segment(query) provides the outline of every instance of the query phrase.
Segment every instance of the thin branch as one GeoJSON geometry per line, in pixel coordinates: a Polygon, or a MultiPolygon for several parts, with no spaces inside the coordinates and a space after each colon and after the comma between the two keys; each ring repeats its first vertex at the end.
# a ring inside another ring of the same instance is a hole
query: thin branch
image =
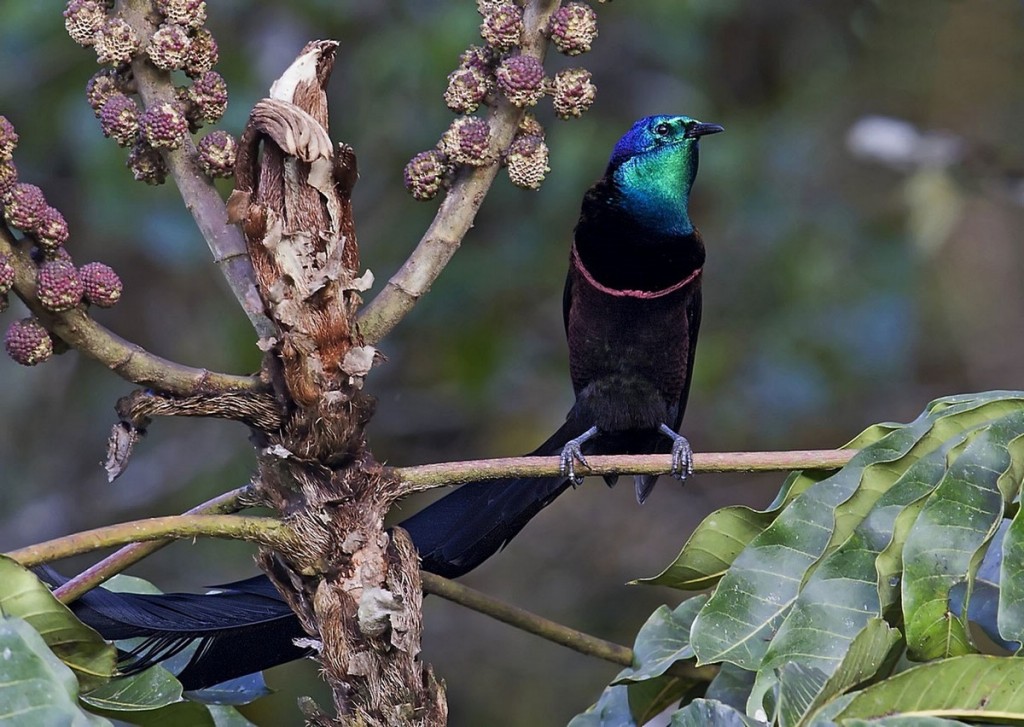
{"type": "MultiPolygon", "coordinates": [[[[54,590],[53,595],[65,604],[75,600],[88,591],[100,585],[115,575],[122,572],[134,564],[172,543],[174,539],[162,539],[145,542],[135,542],[120,549],[92,566],[54,590]]],[[[251,505],[250,500],[255,490],[252,484],[244,486],[220,495],[189,510],[184,514],[232,514],[251,505]]]]}
{"type": "Polygon", "coordinates": [[[14,290],[35,316],[39,318],[45,327],[70,346],[99,362],[126,380],[172,394],[186,396],[204,393],[259,390],[266,387],[257,377],[225,374],[187,366],[162,358],[146,351],[139,346],[118,336],[91,318],[86,312],[78,308],[58,313],[49,312],[40,306],[36,293],[36,267],[27,251],[20,247],[7,227],[0,223],[0,253],[7,256],[15,270],[14,290]]]}
{"type": "MultiPolygon", "coordinates": [[[[501,97],[489,115],[491,162],[483,166],[461,169],[441,205],[433,221],[414,250],[401,268],[365,307],[358,318],[359,329],[367,343],[378,343],[405,316],[428,290],[455,253],[470,228],[481,205],[498,172],[500,152],[508,148],[525,112],[501,97]]],[[[524,10],[524,27],[522,55],[530,55],[543,62],[548,42],[542,31],[559,3],[548,0],[526,3],[524,10]]]]}
{"type": "Polygon", "coordinates": [[[287,549],[292,539],[292,530],[277,518],[230,515],[175,515],[121,523],[69,535],[9,552],[7,556],[27,567],[31,567],[108,547],[116,547],[130,543],[166,539],[181,539],[202,536],[252,541],[273,549],[287,549]]]}
{"type": "Polygon", "coordinates": [[[422,572],[421,577],[424,591],[487,615],[509,625],[587,655],[624,666],[632,666],[633,653],[630,648],[610,642],[563,625],[464,585],[428,572],[422,572]]]}
{"type": "MultiPolygon", "coordinates": [[[[574,650],[580,653],[626,667],[633,666],[634,652],[629,648],[568,627],[461,584],[427,572],[422,572],[421,576],[424,592],[430,593],[488,616],[521,630],[574,650]]],[[[717,672],[717,667],[697,667],[689,660],[675,663],[670,672],[677,676],[704,682],[710,681],[717,672]]]]}
{"type": "MultiPolygon", "coordinates": [[[[398,468],[394,472],[406,484],[408,493],[425,491],[434,488],[509,477],[546,477],[559,475],[559,457],[517,457],[433,464],[398,468]]],[[[731,472],[764,472],[808,469],[813,470],[832,470],[842,468],[856,453],[856,449],[797,451],[697,453],[693,455],[694,473],[731,472]]],[[[577,463],[576,472],[582,475],[635,474],[663,475],[671,472],[671,455],[650,455],[587,456],[587,465],[577,463]]]]}
{"type": "MultiPolygon", "coordinates": [[[[241,231],[228,223],[225,205],[213,183],[198,167],[196,146],[189,136],[178,150],[163,152],[170,172],[186,205],[213,254],[214,260],[246,315],[261,339],[276,335],[276,328],[263,312],[263,304],[257,289],[255,276],[241,231]]],[[[170,73],[159,70],[147,61],[144,54],[138,54],[131,64],[139,95],[147,108],[163,103],[173,103],[177,101],[170,73]]],[[[124,0],[121,4],[124,17],[145,42],[156,30],[158,17],[153,11],[151,0],[124,0]]]]}

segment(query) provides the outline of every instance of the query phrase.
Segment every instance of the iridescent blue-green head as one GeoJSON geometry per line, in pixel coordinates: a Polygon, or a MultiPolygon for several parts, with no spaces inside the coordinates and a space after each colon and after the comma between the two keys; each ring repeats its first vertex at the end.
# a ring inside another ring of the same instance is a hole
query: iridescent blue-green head
{"type": "Polygon", "coordinates": [[[688,214],[689,193],[698,170],[698,143],[701,136],[717,133],[725,130],[720,125],[701,122],[688,116],[657,115],[640,119],[618,142],[612,154],[606,174],[614,184],[623,210],[644,224],[669,234],[687,234],[694,230],[688,214]]]}

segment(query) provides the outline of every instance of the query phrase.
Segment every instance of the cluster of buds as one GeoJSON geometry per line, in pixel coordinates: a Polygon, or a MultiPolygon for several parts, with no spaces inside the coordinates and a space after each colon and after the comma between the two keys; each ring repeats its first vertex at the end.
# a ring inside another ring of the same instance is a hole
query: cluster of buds
{"type": "MultiPolygon", "coordinates": [[[[67,311],[86,303],[108,308],[121,297],[122,284],[116,273],[104,263],[91,263],[80,268],[76,267],[65,246],[69,236],[68,226],[60,211],[49,205],[42,190],[35,185],[19,181],[12,157],[19,137],[7,117],[0,116],[0,204],[5,224],[23,233],[12,255],[0,254],[0,312],[6,310],[20,270],[27,279],[34,275],[34,287],[19,288],[18,293],[44,310],[53,313],[67,311]]],[[[42,322],[33,317],[11,323],[4,337],[5,350],[16,362],[26,365],[39,364],[67,346],[52,337],[42,322]]]]}
{"type": "Polygon", "coordinates": [[[544,129],[535,118],[527,114],[521,123],[507,153],[503,159],[510,180],[514,184],[525,189],[535,190],[539,189],[546,175],[550,170],[548,163],[548,148],[544,140],[544,129]]]}
{"type": "MultiPolygon", "coordinates": [[[[223,115],[228,103],[227,87],[223,78],[213,70],[219,58],[218,44],[205,25],[207,10],[205,0],[153,0],[155,14],[151,15],[159,24],[149,37],[122,17],[110,9],[113,4],[105,0],[69,0],[64,14],[67,31],[76,43],[94,48],[99,63],[110,65],[92,77],[87,87],[87,97],[99,120],[104,134],[130,150],[127,164],[136,179],[151,184],[161,184],[169,171],[161,153],[179,149],[204,125],[217,122],[223,115]],[[182,71],[190,80],[190,84],[175,89],[176,98],[142,109],[132,97],[135,92],[131,63],[147,62],[164,72],[182,71]]],[[[199,147],[199,166],[208,173],[225,176],[225,143],[199,147]],[[214,154],[209,159],[204,156],[207,150],[214,154]]]]}
{"type": "MultiPolygon", "coordinates": [[[[476,0],[482,18],[480,33],[486,45],[471,47],[461,55],[459,66],[449,75],[444,97],[446,105],[457,114],[471,115],[482,105],[492,105],[500,98],[521,109],[536,106],[545,95],[551,96],[556,117],[563,119],[579,118],[593,103],[597,92],[590,73],[582,68],[565,69],[549,79],[542,64],[533,54],[523,52],[524,18],[522,3],[511,0],[476,0]]],[[[492,162],[499,155],[489,147],[490,135],[486,122],[470,117],[452,124],[434,150],[418,154],[406,165],[405,185],[416,199],[425,200],[435,197],[452,177],[455,165],[478,166],[492,162]]],[[[589,51],[598,33],[596,13],[587,3],[567,2],[552,13],[544,32],[558,51],[571,57],[589,51]]],[[[538,189],[548,170],[548,153],[542,126],[529,116],[534,129],[528,132],[520,131],[501,157],[513,183],[528,189],[538,189]]]]}

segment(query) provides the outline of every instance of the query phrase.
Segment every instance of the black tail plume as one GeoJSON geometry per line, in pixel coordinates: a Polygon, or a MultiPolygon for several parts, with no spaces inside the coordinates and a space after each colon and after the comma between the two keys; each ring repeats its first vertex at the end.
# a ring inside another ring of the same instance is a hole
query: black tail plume
{"type": "MultiPolygon", "coordinates": [[[[306,636],[296,616],[264,575],[222,586],[207,594],[170,593],[160,595],[117,593],[97,587],[70,605],[77,617],[109,640],[144,637],[143,643],[122,655],[121,670],[132,674],[176,655],[198,639],[199,646],[178,677],[186,690],[200,689],[309,655],[312,649],[295,646],[294,640],[306,636]]],[[[421,556],[424,570],[449,578],[459,577],[481,564],[511,540],[535,516],[570,485],[566,477],[507,479],[464,485],[398,524],[408,531],[421,556]]],[[[584,430],[569,420],[531,455],[554,455],[584,430]]],[[[59,585],[67,580],[47,567],[36,571],[50,585],[59,585]]]]}
{"type": "MultiPolygon", "coordinates": [[[[398,524],[409,533],[421,557],[423,570],[448,578],[456,578],[475,568],[507,544],[537,514],[570,486],[569,479],[560,477],[504,479],[464,485],[398,524]]],[[[568,419],[559,430],[530,455],[539,456],[559,454],[566,443],[585,429],[568,419]]]]}
{"type": "MultiPolygon", "coordinates": [[[[144,641],[130,651],[122,653],[119,668],[126,674],[135,673],[174,656],[198,640],[198,648],[178,677],[186,690],[200,689],[306,656],[312,650],[296,646],[293,640],[306,636],[297,618],[267,578],[263,575],[216,588],[216,592],[208,594],[169,593],[165,594],[116,593],[100,588],[89,591],[69,606],[77,617],[110,641],[143,637],[144,641]]],[[[42,580],[52,585],[59,585],[67,580],[49,568],[36,570],[42,580]]]]}

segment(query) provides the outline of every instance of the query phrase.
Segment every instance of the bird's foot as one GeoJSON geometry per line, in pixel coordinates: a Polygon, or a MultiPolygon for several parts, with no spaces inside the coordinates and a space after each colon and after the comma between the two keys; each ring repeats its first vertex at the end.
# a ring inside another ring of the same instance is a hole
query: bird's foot
{"type": "Polygon", "coordinates": [[[582,484],[584,477],[576,473],[575,468],[576,462],[589,466],[587,461],[581,450],[581,445],[599,433],[598,427],[594,426],[579,436],[568,441],[564,446],[560,455],[560,473],[569,479],[574,488],[582,484]]]}
{"type": "Polygon", "coordinates": [[[692,449],[687,439],[674,431],[663,423],[659,430],[673,440],[672,453],[671,475],[684,483],[688,477],[693,474],[693,456],[692,449]]]}

